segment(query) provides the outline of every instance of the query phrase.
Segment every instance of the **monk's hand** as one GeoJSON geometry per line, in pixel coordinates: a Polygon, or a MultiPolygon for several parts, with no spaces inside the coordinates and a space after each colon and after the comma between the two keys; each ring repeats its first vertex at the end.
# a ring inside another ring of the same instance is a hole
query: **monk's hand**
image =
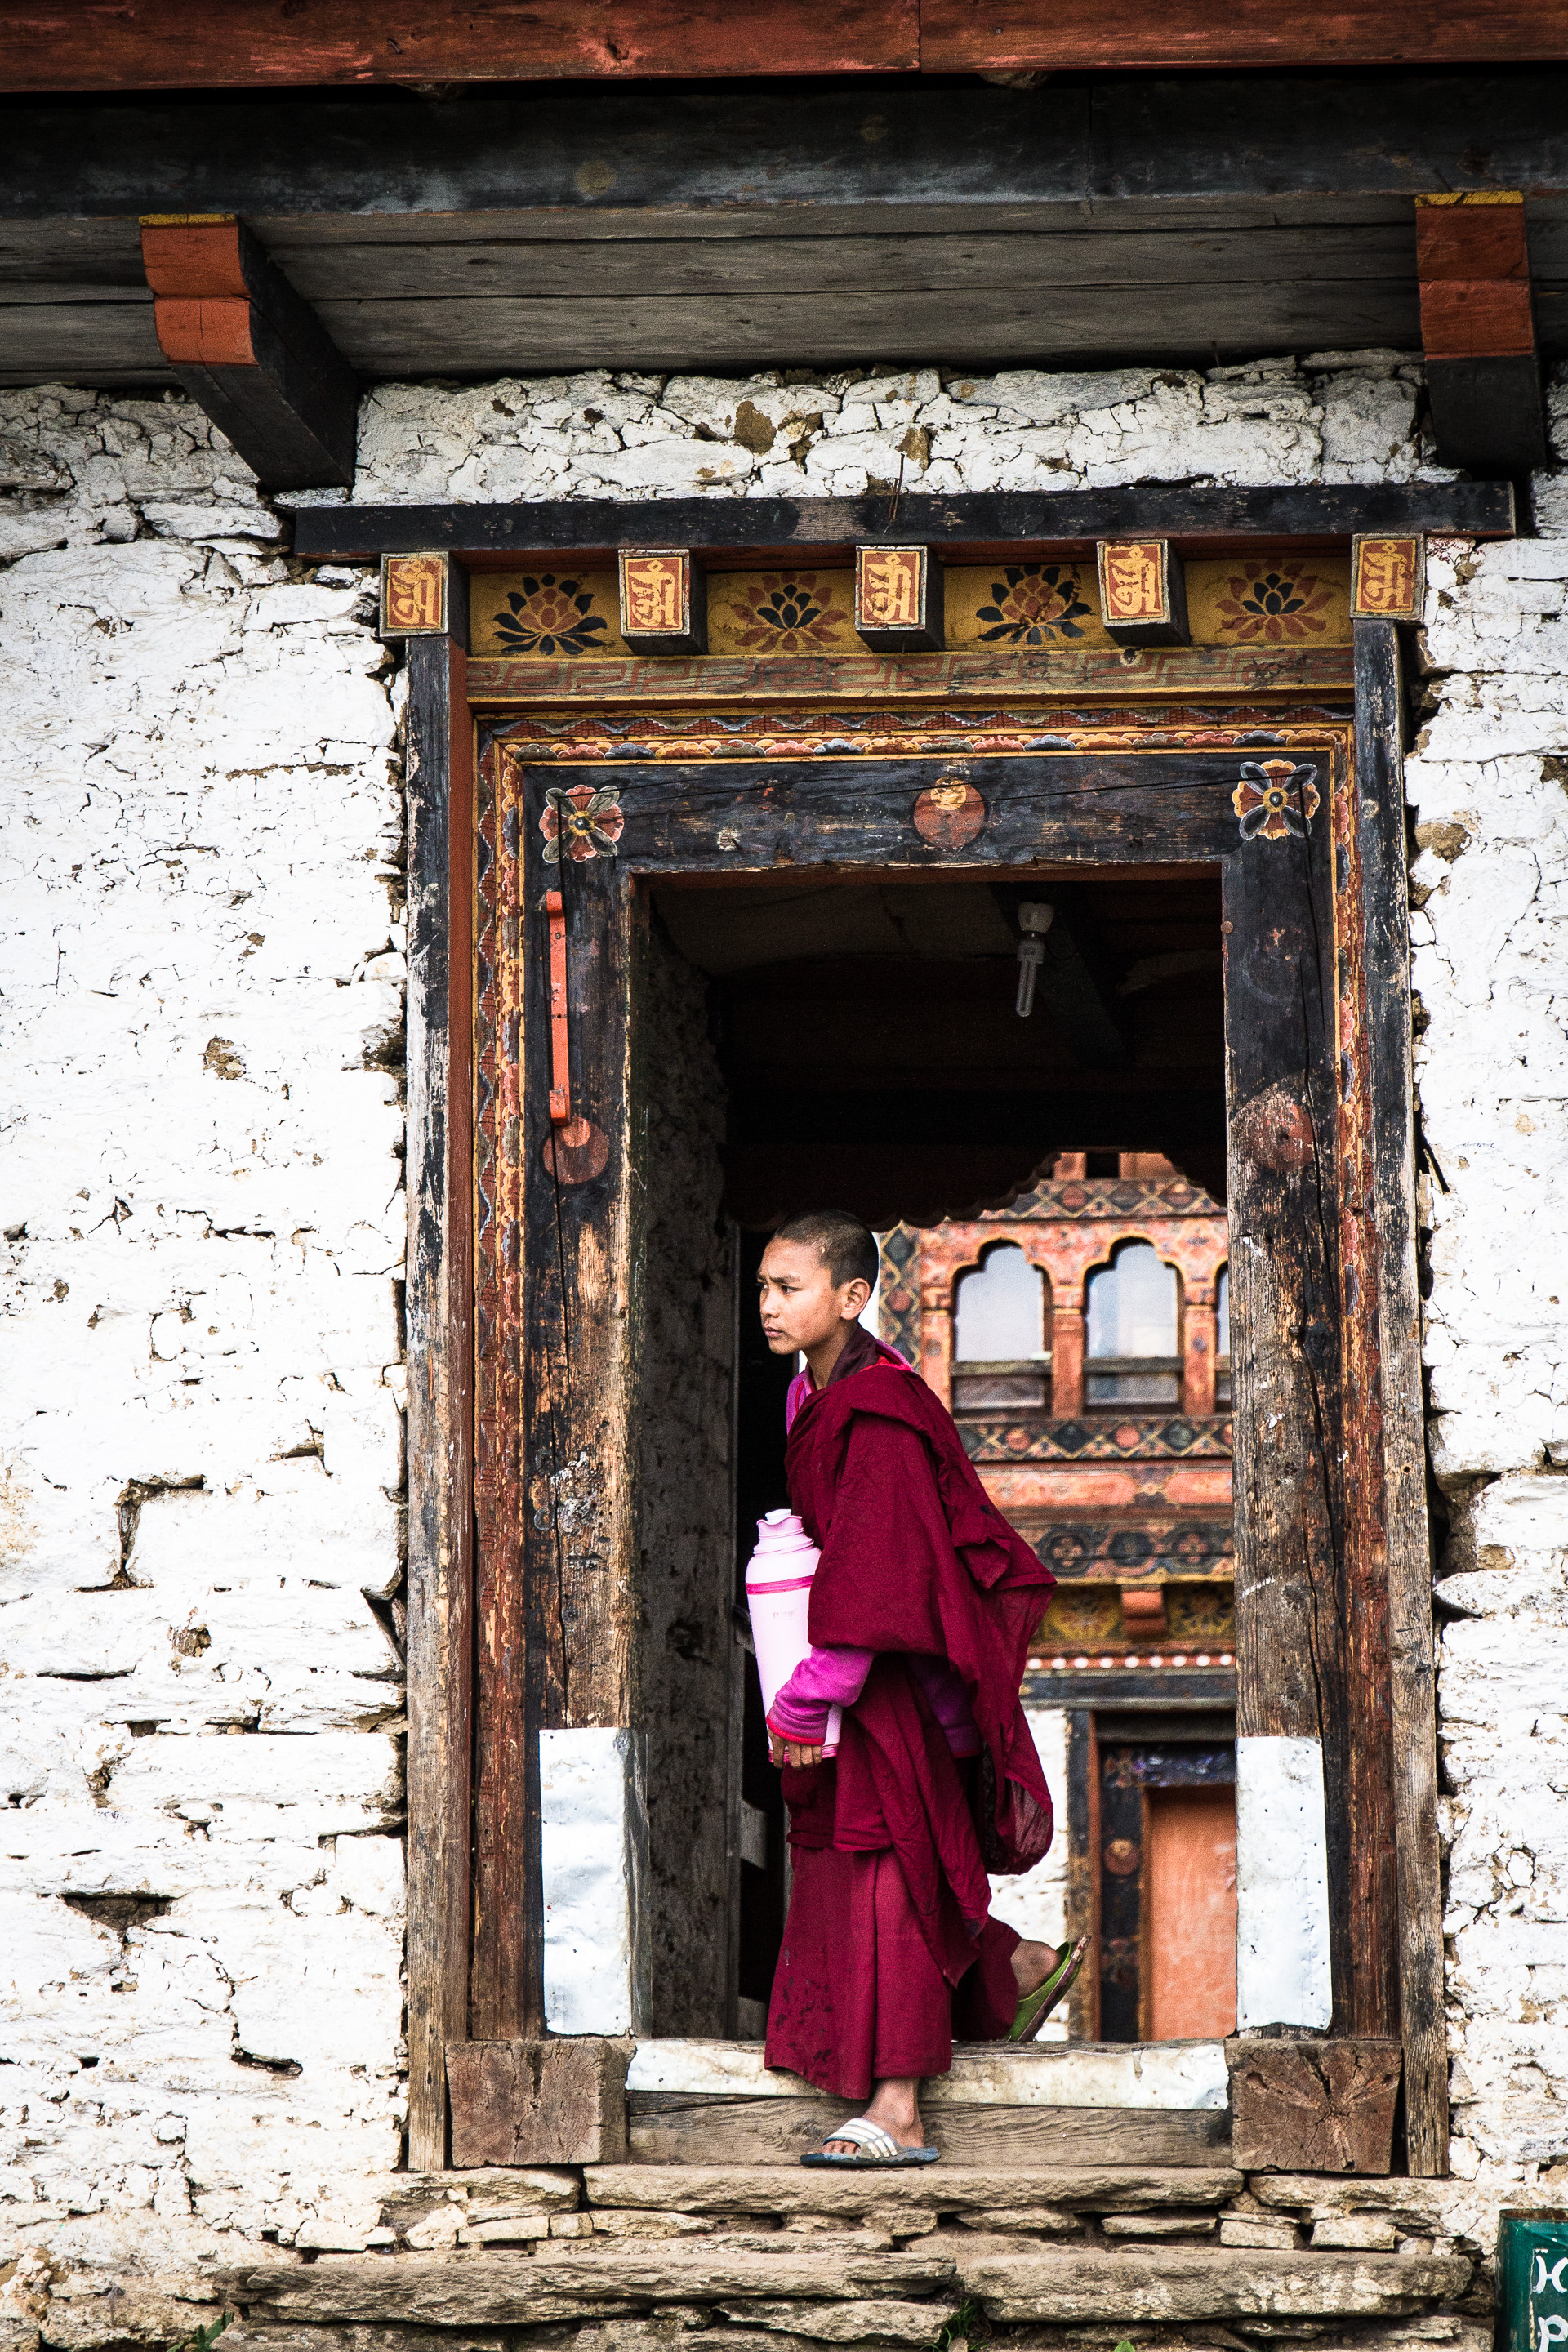
{"type": "Polygon", "coordinates": [[[770,1733],[770,1755],[772,1762],[777,1767],[787,1765],[796,1769],[807,1769],[822,1762],[823,1751],[821,1745],[809,1745],[784,1741],[775,1734],[770,1733]]]}

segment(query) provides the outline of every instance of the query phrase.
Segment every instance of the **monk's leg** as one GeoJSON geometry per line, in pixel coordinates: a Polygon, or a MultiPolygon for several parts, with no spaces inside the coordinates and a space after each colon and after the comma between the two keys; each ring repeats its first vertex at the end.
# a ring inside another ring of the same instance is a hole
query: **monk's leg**
{"type": "MultiPolygon", "coordinates": [[[[951,1988],[931,1957],[910,1900],[896,1854],[887,1850],[867,1858],[874,1863],[875,2012],[872,2062],[876,2087],[864,2113],[901,2146],[917,2147],[924,2144],[918,2096],[921,2079],[950,2070],[952,2046],[952,1999],[951,1988]]],[[[852,2144],[828,2140],[828,2152],[853,2153],[852,2144]]]]}
{"type": "Polygon", "coordinates": [[[877,2001],[875,1895],[878,1854],[795,1846],[790,1905],[772,1993],[765,2052],[767,2064],[800,2074],[818,2088],[858,2101],[868,2097],[872,2086],[877,2001]]]}
{"type": "Polygon", "coordinates": [[[1041,1985],[1058,1964],[1058,1951],[1050,1945],[1021,1938],[1016,1930],[997,1919],[988,1919],[980,1935],[975,1962],[962,1980],[953,1999],[953,2033],[958,2041],[995,2041],[1008,2037],[1020,2000],[1041,1985]]]}

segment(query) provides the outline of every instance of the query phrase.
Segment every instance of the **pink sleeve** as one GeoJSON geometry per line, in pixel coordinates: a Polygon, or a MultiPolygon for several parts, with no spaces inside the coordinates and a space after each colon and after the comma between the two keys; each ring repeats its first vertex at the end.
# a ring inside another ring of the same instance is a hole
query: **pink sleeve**
{"type": "Polygon", "coordinates": [[[825,1738],[830,1706],[850,1706],[858,1699],[875,1654],[872,1651],[841,1646],[813,1647],[776,1695],[767,1719],[769,1727],[775,1735],[795,1744],[819,1745],[825,1738]]]}

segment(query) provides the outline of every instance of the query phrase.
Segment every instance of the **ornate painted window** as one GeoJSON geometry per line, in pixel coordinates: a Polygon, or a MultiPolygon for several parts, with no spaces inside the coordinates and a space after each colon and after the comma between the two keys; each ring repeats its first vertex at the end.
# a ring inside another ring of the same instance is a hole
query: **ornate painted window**
{"type": "Polygon", "coordinates": [[[1050,1355],[1044,1343],[1045,1288],[1043,1276],[1018,1244],[1002,1243],[987,1251],[981,1265],[961,1277],[956,1293],[952,1399],[954,1413],[1001,1407],[1045,1410],[1049,1401],[1050,1355]]]}
{"type": "Polygon", "coordinates": [[[1086,1403],[1090,1407],[1177,1405],[1180,1396],[1179,1294],[1175,1271],[1149,1243],[1122,1244],[1110,1265],[1090,1276],[1087,1289],[1086,1403]]]}

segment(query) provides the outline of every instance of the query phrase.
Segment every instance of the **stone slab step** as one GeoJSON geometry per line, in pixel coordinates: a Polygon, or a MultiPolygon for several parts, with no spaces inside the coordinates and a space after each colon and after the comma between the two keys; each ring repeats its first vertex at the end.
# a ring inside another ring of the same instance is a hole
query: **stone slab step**
{"type": "Polygon", "coordinates": [[[888,2295],[914,2298],[944,2289],[953,2304],[959,2299],[957,2264],[944,2252],[850,2252],[845,2237],[778,2239],[778,2251],[732,2251],[722,2237],[657,2245],[605,2239],[543,2242],[534,2252],[486,2248],[388,2257],[323,2254],[309,2264],[221,2273],[215,2282],[254,2318],[324,2322],[389,2322],[434,2326],[547,2325],[659,2303],[720,2303],[793,2299],[845,2302],[888,2295]]]}
{"type": "Polygon", "coordinates": [[[1419,2314],[1426,2305],[1460,2295],[1468,2283],[1472,2264],[1459,2256],[1298,2252],[1119,2246],[981,2252],[962,2263],[963,2285],[997,2321],[1106,2322],[1127,2326],[1194,2320],[1392,2317],[1419,2314]]]}
{"type": "Polygon", "coordinates": [[[925,2210],[984,2212],[1047,2208],[1127,2212],[1164,2208],[1218,2207],[1240,2192],[1244,2177],[1233,2168],[1079,2166],[966,2166],[946,2163],[916,2171],[837,2173],[781,2164],[663,2165],[589,2166],[584,2175],[586,2200],[592,2207],[721,2215],[845,2215],[925,2210]]]}

